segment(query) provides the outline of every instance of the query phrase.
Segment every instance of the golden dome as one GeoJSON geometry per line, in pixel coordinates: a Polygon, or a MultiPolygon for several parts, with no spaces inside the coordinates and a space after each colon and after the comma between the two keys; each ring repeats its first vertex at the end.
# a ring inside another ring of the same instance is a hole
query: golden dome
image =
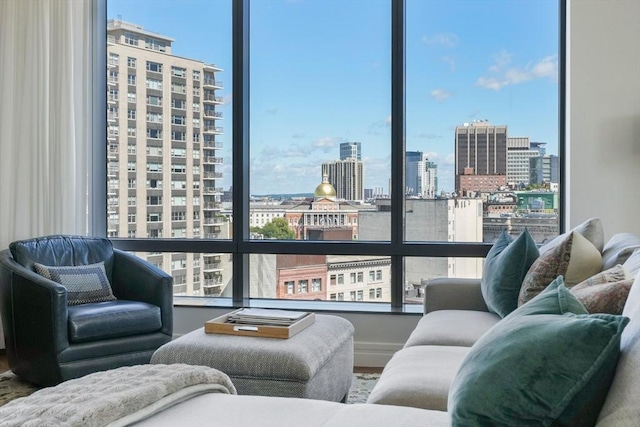
{"type": "Polygon", "coordinates": [[[328,180],[328,176],[325,174],[323,177],[322,183],[317,186],[314,192],[314,197],[316,200],[324,198],[329,198],[327,199],[335,200],[336,196],[336,191],[332,184],[328,180]]]}

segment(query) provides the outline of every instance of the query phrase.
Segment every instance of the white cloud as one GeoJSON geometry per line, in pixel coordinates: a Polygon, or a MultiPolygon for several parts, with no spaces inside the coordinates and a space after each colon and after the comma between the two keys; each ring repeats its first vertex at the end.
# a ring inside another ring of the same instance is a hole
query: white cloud
{"type": "Polygon", "coordinates": [[[451,72],[455,72],[456,70],[456,64],[454,58],[450,56],[445,56],[441,58],[442,61],[448,64],[451,72]]]}
{"type": "Polygon", "coordinates": [[[311,144],[313,148],[318,149],[326,153],[330,151],[336,147],[339,142],[342,142],[342,138],[330,137],[323,137],[315,140],[311,144]]]}
{"type": "Polygon", "coordinates": [[[421,133],[416,135],[416,138],[427,139],[436,139],[441,138],[441,136],[433,133],[421,133]]]}
{"type": "Polygon", "coordinates": [[[438,102],[441,103],[447,99],[452,97],[452,93],[447,91],[446,90],[441,88],[438,88],[431,91],[430,96],[438,102]]]}
{"type": "Polygon", "coordinates": [[[479,77],[476,81],[476,85],[488,89],[497,91],[507,86],[520,84],[539,79],[549,79],[556,80],[558,72],[558,60],[557,55],[551,55],[543,58],[534,63],[528,63],[524,67],[518,66],[511,66],[513,55],[503,50],[493,56],[493,63],[489,66],[485,75],[479,77]]]}
{"type": "Polygon", "coordinates": [[[423,36],[421,40],[424,43],[428,45],[432,45],[447,47],[449,48],[454,47],[458,44],[459,39],[457,35],[453,33],[439,33],[428,36],[423,36]]]}
{"type": "Polygon", "coordinates": [[[391,126],[391,115],[388,115],[387,117],[381,120],[378,120],[370,124],[367,133],[371,135],[381,135],[385,132],[388,132],[391,126]]]}

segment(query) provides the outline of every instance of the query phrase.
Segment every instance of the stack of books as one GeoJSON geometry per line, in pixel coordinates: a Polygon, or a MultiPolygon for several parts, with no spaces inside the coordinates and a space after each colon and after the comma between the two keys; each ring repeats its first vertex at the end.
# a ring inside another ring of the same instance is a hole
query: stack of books
{"type": "Polygon", "coordinates": [[[285,326],[289,326],[293,324],[309,314],[309,312],[291,311],[272,309],[248,308],[244,308],[229,315],[226,321],[228,323],[256,325],[285,326]]]}

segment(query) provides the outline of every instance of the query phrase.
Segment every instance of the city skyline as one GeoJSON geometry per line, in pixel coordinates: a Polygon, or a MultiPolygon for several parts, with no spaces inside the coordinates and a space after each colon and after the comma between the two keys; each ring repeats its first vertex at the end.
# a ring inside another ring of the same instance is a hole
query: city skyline
{"type": "MultiPolygon", "coordinates": [[[[390,166],[390,7],[386,1],[368,0],[366,9],[360,6],[364,2],[273,1],[251,4],[251,70],[251,194],[310,193],[321,179],[321,162],[339,159],[339,143],[351,141],[362,142],[365,188],[383,187],[387,192],[390,166]],[[349,30],[332,32],[328,24],[349,30]],[[356,16],[358,25],[346,27],[356,16]]],[[[478,119],[488,119],[492,124],[509,126],[509,137],[526,136],[533,141],[546,142],[550,154],[557,153],[557,44],[557,2],[433,2],[407,1],[406,151],[423,151],[438,167],[439,188],[445,191],[454,191],[454,127],[478,119]],[[537,24],[525,27],[519,24],[522,15],[537,24]],[[483,24],[483,32],[473,31],[480,27],[463,24],[476,21],[483,24]]],[[[108,0],[108,18],[119,18],[174,39],[173,54],[215,64],[224,70],[219,77],[224,87],[221,94],[225,100],[222,138],[224,163],[222,186],[231,187],[231,1],[182,1],[169,8],[173,3],[167,0],[159,2],[108,0]]]]}

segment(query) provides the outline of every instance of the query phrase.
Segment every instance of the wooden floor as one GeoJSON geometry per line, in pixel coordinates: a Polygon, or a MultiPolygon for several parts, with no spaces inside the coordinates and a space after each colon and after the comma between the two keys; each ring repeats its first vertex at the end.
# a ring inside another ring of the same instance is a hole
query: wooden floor
{"type": "MultiPolygon", "coordinates": [[[[354,367],[354,373],[381,373],[383,368],[374,367],[354,367]]],[[[0,373],[8,370],[8,364],[6,355],[6,351],[4,349],[0,349],[0,373]]]]}
{"type": "Polygon", "coordinates": [[[0,373],[4,372],[8,370],[8,364],[6,355],[6,351],[4,349],[0,349],[0,373]]]}

